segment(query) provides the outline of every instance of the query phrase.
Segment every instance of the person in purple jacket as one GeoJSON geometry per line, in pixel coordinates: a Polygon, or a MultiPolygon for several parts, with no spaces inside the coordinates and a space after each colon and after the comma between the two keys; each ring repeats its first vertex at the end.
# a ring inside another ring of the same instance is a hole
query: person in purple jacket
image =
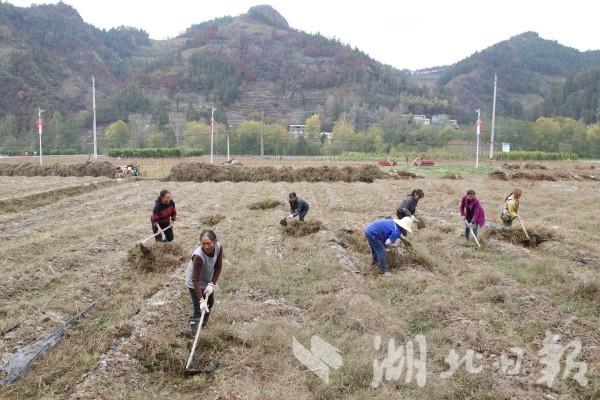
{"type": "Polygon", "coordinates": [[[460,213],[466,225],[465,234],[466,239],[469,240],[470,236],[470,230],[472,229],[473,233],[477,238],[478,234],[478,228],[479,226],[483,227],[485,223],[485,219],[484,210],[481,204],[477,198],[474,190],[470,189],[461,199],[460,208],[460,213]]]}

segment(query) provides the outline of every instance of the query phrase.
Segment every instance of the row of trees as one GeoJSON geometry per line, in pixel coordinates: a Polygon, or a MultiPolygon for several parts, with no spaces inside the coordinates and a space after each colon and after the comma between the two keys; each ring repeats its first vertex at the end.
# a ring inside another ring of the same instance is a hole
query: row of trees
{"type": "MultiPolygon", "coordinates": [[[[420,126],[410,117],[386,111],[377,115],[379,122],[368,124],[355,124],[356,117],[349,113],[341,113],[332,126],[326,126],[318,113],[307,118],[304,137],[296,138],[288,132],[287,126],[277,123],[262,123],[257,120],[247,120],[234,127],[230,127],[225,123],[218,123],[214,147],[221,153],[226,151],[227,136],[231,154],[261,154],[261,136],[265,154],[334,155],[350,152],[377,153],[381,154],[410,149],[421,151],[434,147],[443,147],[454,141],[474,141],[474,130],[472,126],[452,127],[436,125],[420,126]],[[324,130],[333,132],[331,137],[321,134],[324,130]]],[[[174,124],[165,108],[156,114],[116,121],[99,130],[100,149],[147,148],[170,148],[179,146],[202,149],[207,154],[210,150],[210,114],[206,111],[188,107],[185,120],[174,124]]],[[[535,122],[501,118],[497,120],[495,142],[510,142],[513,150],[553,152],[573,152],[582,157],[600,157],[600,123],[589,125],[571,118],[559,117],[554,118],[540,117],[535,122]]],[[[79,152],[90,151],[91,118],[87,110],[67,116],[55,111],[44,125],[44,146],[50,149],[73,149],[79,152]]],[[[20,133],[17,119],[12,113],[0,118],[0,150],[15,150],[36,147],[37,136],[34,132],[20,133]]],[[[489,124],[485,123],[481,139],[485,142],[489,140],[489,124]]]]}
{"type": "MultiPolygon", "coordinates": [[[[513,149],[523,150],[553,152],[573,152],[583,157],[600,157],[600,123],[587,125],[580,121],[564,117],[540,117],[534,122],[499,118],[497,129],[497,142],[510,142],[513,149]]],[[[488,139],[487,134],[483,137],[488,139]]]]}
{"type": "MultiPolygon", "coordinates": [[[[419,145],[423,144],[440,146],[455,138],[460,137],[461,132],[451,128],[428,127],[420,128],[407,118],[402,126],[386,120],[382,123],[369,124],[364,130],[353,124],[348,114],[343,113],[333,126],[331,138],[322,133],[322,124],[319,114],[312,115],[306,121],[305,135],[297,138],[288,132],[287,126],[277,123],[263,123],[257,120],[248,120],[232,128],[220,124],[214,139],[214,146],[221,153],[226,151],[228,137],[230,154],[261,154],[261,142],[264,154],[277,155],[291,154],[296,155],[338,155],[346,152],[387,153],[397,144],[419,145]]],[[[201,120],[189,120],[182,130],[180,145],[190,148],[203,149],[205,153],[210,151],[211,132],[209,123],[201,120]]],[[[129,124],[121,120],[110,125],[105,132],[106,145],[111,148],[131,148],[134,140],[129,124]]],[[[168,137],[162,132],[157,132],[150,135],[145,142],[146,147],[174,147],[174,140],[168,137]]]]}
{"type": "MultiPolygon", "coordinates": [[[[54,112],[50,118],[46,118],[43,130],[43,135],[44,145],[50,149],[71,149],[81,152],[85,150],[82,146],[87,142],[89,143],[91,136],[84,134],[89,131],[91,126],[91,117],[89,112],[82,111],[65,117],[59,112],[54,112]]],[[[0,119],[0,148],[9,149],[18,149],[28,147],[37,142],[37,129],[31,129],[26,131],[19,128],[18,119],[14,114],[8,114],[0,119]]],[[[30,126],[35,127],[35,119],[32,115],[30,126]]]]}

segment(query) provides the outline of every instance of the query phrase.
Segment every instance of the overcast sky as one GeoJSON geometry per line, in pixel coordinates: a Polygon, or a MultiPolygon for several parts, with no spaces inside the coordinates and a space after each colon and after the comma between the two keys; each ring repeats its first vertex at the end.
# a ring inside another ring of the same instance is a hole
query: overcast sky
{"type": "MultiPolygon", "coordinates": [[[[153,39],[174,37],[193,24],[225,15],[234,16],[246,12],[249,7],[259,4],[270,4],[282,14],[293,28],[309,32],[319,32],[328,37],[335,37],[360,49],[379,61],[401,68],[415,69],[450,64],[511,36],[527,31],[536,31],[543,37],[581,50],[600,49],[600,25],[597,21],[600,9],[600,2],[573,0],[566,1],[508,0],[501,1],[431,0],[410,1],[374,0],[356,2],[316,0],[274,0],[267,2],[244,0],[219,0],[215,1],[151,0],[140,1],[126,0],[65,0],[79,11],[85,21],[101,28],[129,25],[146,30],[153,39]]],[[[26,6],[39,1],[8,0],[12,4],[26,6]]],[[[44,1],[51,4],[57,1],[44,1]]]]}

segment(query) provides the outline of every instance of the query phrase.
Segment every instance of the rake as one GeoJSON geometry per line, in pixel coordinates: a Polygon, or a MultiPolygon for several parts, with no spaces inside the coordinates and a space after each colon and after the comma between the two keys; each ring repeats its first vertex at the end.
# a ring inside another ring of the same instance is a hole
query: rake
{"type": "Polygon", "coordinates": [[[471,223],[469,223],[465,221],[470,231],[471,235],[474,239],[479,249],[480,247],[481,249],[480,241],[479,243],[478,239],[473,230],[472,227],[471,223]]]}
{"type": "Polygon", "coordinates": [[[194,359],[196,349],[200,335],[205,316],[206,311],[203,309],[201,316],[192,347],[185,367],[184,374],[188,376],[200,374],[205,373],[209,373],[215,370],[219,365],[217,362],[212,361],[207,369],[203,369],[199,368],[197,364],[192,368],[192,363],[194,359]]]}

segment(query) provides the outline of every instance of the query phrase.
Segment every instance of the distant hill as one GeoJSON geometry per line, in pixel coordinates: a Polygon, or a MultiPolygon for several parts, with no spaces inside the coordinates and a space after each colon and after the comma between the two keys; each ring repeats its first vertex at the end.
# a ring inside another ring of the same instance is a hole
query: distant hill
{"type": "Polygon", "coordinates": [[[600,51],[589,51],[583,52],[562,45],[554,41],[543,39],[535,32],[526,32],[496,44],[480,52],[476,53],[453,65],[435,69],[431,72],[425,70],[416,75],[417,80],[423,83],[434,82],[459,104],[469,109],[481,108],[490,109],[493,90],[493,77],[496,73],[499,79],[498,92],[498,113],[518,118],[529,116],[540,111],[540,107],[546,97],[557,87],[561,87],[568,77],[600,65],[600,51]]]}
{"type": "Polygon", "coordinates": [[[105,31],[85,23],[74,8],[64,4],[35,6],[26,8],[0,3],[0,113],[0,117],[9,113],[17,116],[21,130],[31,130],[34,111],[38,106],[67,115],[82,109],[90,110],[91,74],[96,75],[98,98],[98,119],[101,124],[127,118],[132,113],[151,114],[155,122],[161,113],[183,113],[187,107],[199,108],[217,106],[220,120],[235,124],[263,113],[268,120],[289,123],[301,123],[314,112],[320,112],[325,125],[331,124],[342,111],[365,123],[375,120],[373,110],[395,110],[418,113],[451,112],[451,104],[436,100],[430,90],[415,84],[409,73],[378,63],[361,51],[317,34],[309,34],[290,28],[286,19],[270,6],[256,6],[238,17],[224,17],[194,25],[179,37],[161,41],[150,40],[144,31],[125,27],[105,31]]]}
{"type": "Polygon", "coordinates": [[[323,129],[329,130],[341,114],[362,130],[392,115],[446,113],[464,123],[472,123],[474,108],[490,109],[493,75],[499,75],[498,114],[517,118],[564,114],[590,122],[598,120],[596,73],[587,71],[600,67],[600,51],[582,52],[539,37],[536,33],[528,32],[496,44],[453,65],[412,72],[382,64],[357,49],[318,34],[310,34],[294,29],[281,14],[268,5],[255,6],[240,16],[226,16],[192,25],[180,36],[165,40],[151,40],[145,31],[129,27],[101,30],[85,22],[74,8],[65,4],[18,7],[0,2],[0,131],[0,141],[14,147],[31,142],[37,107],[45,108],[54,125],[54,136],[48,135],[48,142],[58,147],[90,141],[83,130],[90,126],[91,96],[91,74],[96,76],[99,125],[135,118],[134,135],[144,138],[158,129],[174,140],[186,120],[207,118],[210,107],[217,107],[217,120],[231,126],[264,116],[266,122],[302,123],[314,112],[320,113],[323,129]]]}
{"type": "Polygon", "coordinates": [[[578,120],[582,120],[587,123],[593,123],[600,122],[600,67],[569,76],[566,80],[564,84],[557,87],[546,97],[542,107],[542,114],[548,116],[555,116],[557,115],[570,117],[578,120]]]}
{"type": "Polygon", "coordinates": [[[148,36],[145,32],[132,28],[120,28],[107,31],[100,30],[84,22],[75,9],[65,4],[32,6],[28,8],[16,7],[6,3],[0,3],[0,115],[11,113],[21,117],[21,123],[30,123],[32,109],[38,106],[51,110],[76,111],[89,103],[91,88],[91,75],[95,74],[99,83],[100,91],[110,92],[117,83],[126,79],[129,73],[126,61],[139,46],[149,44],[148,36]]]}

